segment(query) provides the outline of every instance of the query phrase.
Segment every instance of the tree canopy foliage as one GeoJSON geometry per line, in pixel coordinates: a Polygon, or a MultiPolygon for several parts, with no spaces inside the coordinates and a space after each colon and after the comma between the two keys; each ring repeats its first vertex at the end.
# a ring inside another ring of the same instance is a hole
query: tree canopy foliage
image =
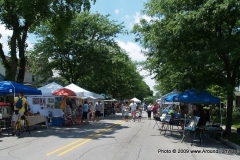
{"type": "Polygon", "coordinates": [[[220,0],[222,1],[208,0],[199,1],[193,0],[150,0],[145,6],[143,13],[153,18],[149,21],[142,19],[140,24],[134,26],[133,32],[136,34],[136,41],[140,42],[144,47],[148,49],[145,53],[148,58],[145,68],[156,75],[160,88],[165,92],[175,89],[182,91],[190,88],[194,88],[203,90],[216,85],[221,87],[226,91],[228,100],[227,111],[226,132],[231,133],[231,125],[234,88],[239,85],[240,71],[240,10],[240,2],[236,0],[220,0]]]}
{"type": "MultiPolygon", "coordinates": [[[[12,34],[9,38],[8,45],[9,43],[9,53],[8,53],[4,53],[3,46],[4,45],[0,44],[0,56],[3,64],[6,70],[5,79],[15,81],[22,83],[24,79],[26,62],[25,52],[27,48],[26,41],[29,33],[34,32],[36,27],[42,23],[47,21],[52,24],[51,31],[59,33],[58,40],[60,43],[62,38],[61,34],[68,28],[71,21],[74,17],[76,13],[79,13],[83,10],[90,10],[90,0],[33,0],[0,0],[0,21],[8,30],[12,30],[12,34]],[[8,54],[10,58],[5,57],[8,54]]],[[[94,2],[96,0],[91,0],[94,2]]]]}
{"type": "Polygon", "coordinates": [[[116,98],[120,99],[131,98],[135,95],[141,98],[145,97],[147,95],[152,95],[152,92],[143,80],[143,78],[137,71],[136,65],[131,61],[126,52],[119,47],[115,40],[118,34],[124,34],[128,33],[124,30],[124,26],[108,19],[109,15],[104,16],[97,13],[95,14],[85,11],[86,12],[79,13],[72,22],[68,30],[63,33],[61,33],[64,38],[61,43],[58,43],[58,33],[51,31],[52,23],[45,23],[37,28],[36,32],[41,39],[28,54],[32,70],[37,75],[46,75],[44,79],[39,79],[40,84],[41,83],[50,77],[45,72],[55,70],[68,83],[74,83],[97,93],[103,93],[111,95],[116,98]]]}
{"type": "Polygon", "coordinates": [[[0,21],[7,29],[12,31],[12,35],[8,38],[9,53],[4,53],[3,45],[0,43],[0,53],[1,61],[6,71],[4,79],[23,83],[25,74],[26,64],[34,73],[34,78],[40,83],[50,79],[48,78],[53,76],[52,70],[58,72],[62,79],[60,80],[66,83],[76,83],[88,89],[99,93],[104,92],[118,98],[131,98],[136,95],[141,99],[147,95],[152,95],[153,93],[143,80],[143,77],[139,74],[137,66],[131,61],[126,52],[119,48],[115,40],[118,34],[126,33],[123,29],[123,24],[117,24],[113,21],[109,21],[108,16],[103,16],[99,14],[88,14],[91,7],[91,1],[95,4],[96,0],[14,0],[0,0],[0,21]],[[35,33],[38,37],[40,41],[35,45],[33,50],[29,51],[26,42],[30,33],[35,33]]]}

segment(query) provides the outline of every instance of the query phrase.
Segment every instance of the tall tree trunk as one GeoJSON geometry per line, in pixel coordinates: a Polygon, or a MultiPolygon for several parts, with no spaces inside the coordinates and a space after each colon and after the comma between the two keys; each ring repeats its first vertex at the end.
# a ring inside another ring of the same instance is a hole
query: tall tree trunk
{"type": "Polygon", "coordinates": [[[6,75],[5,79],[9,80],[14,81],[16,80],[16,76],[18,64],[18,60],[16,55],[17,51],[17,39],[18,33],[14,28],[13,33],[11,39],[11,47],[10,45],[11,51],[11,58],[10,60],[11,64],[11,68],[9,71],[7,67],[6,69],[6,71],[5,75],[6,75]]]}
{"type": "Polygon", "coordinates": [[[228,95],[227,100],[227,111],[226,126],[225,133],[228,134],[232,133],[231,132],[232,120],[233,104],[233,96],[228,95]]]}
{"type": "Polygon", "coordinates": [[[26,65],[25,50],[26,46],[25,45],[27,36],[28,28],[28,23],[26,22],[24,27],[22,29],[22,36],[19,35],[18,40],[17,38],[18,43],[19,53],[19,73],[17,78],[17,82],[22,83],[24,82],[25,72],[26,65]]]}

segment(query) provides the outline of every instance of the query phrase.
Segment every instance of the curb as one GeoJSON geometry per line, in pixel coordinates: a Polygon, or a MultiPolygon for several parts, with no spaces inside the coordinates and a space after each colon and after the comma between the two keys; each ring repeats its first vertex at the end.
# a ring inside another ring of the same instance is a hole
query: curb
{"type": "MultiPolygon", "coordinates": [[[[235,143],[223,138],[222,139],[222,143],[223,143],[228,146],[232,148],[232,149],[239,150],[240,150],[240,146],[237,144],[235,144],[235,143]]],[[[231,127],[232,132],[237,132],[237,129],[233,127],[231,127]]],[[[225,131],[225,125],[222,126],[225,131]]],[[[220,141],[221,139],[221,137],[217,137],[219,138],[220,141]]]]}
{"type": "Polygon", "coordinates": [[[222,138],[218,136],[217,139],[219,140],[226,145],[232,148],[232,149],[239,150],[240,150],[240,146],[230,141],[228,141],[228,140],[223,138],[221,139],[222,138]]]}

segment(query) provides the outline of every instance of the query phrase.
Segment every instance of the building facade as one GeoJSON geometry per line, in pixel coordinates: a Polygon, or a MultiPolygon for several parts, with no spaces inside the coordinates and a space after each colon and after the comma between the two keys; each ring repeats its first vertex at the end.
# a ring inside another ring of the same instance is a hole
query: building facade
{"type": "MultiPolygon", "coordinates": [[[[31,71],[27,68],[26,67],[24,78],[24,84],[29,84],[29,85],[33,84],[35,79],[34,80],[34,76],[32,72],[29,72],[31,71]]],[[[4,81],[5,73],[5,68],[2,64],[1,62],[0,65],[0,81],[4,81]]]]}

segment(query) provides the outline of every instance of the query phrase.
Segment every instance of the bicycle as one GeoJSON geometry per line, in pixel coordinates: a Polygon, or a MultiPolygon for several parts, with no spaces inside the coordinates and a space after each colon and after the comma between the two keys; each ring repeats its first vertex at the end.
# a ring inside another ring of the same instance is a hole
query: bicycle
{"type": "Polygon", "coordinates": [[[21,136],[24,131],[28,131],[30,135],[30,133],[29,124],[27,119],[23,114],[22,116],[18,116],[18,119],[15,126],[16,135],[18,138],[21,137],[21,136]]]}

